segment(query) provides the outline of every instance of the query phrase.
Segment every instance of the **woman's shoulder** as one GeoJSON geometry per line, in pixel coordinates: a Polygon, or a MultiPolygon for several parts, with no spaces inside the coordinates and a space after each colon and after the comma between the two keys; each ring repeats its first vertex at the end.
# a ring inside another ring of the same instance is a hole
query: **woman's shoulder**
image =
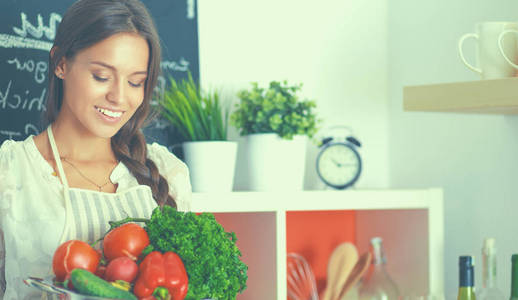
{"type": "Polygon", "coordinates": [[[10,206],[10,202],[16,190],[16,182],[20,177],[19,170],[21,169],[20,164],[21,157],[24,152],[24,141],[20,141],[6,140],[0,144],[0,217],[10,206]]]}
{"type": "Polygon", "coordinates": [[[15,162],[19,157],[25,153],[25,144],[28,140],[27,139],[23,141],[6,140],[1,143],[0,148],[0,169],[4,170],[7,166],[15,162]]]}
{"type": "Polygon", "coordinates": [[[176,156],[166,147],[155,142],[156,143],[148,144],[147,145],[148,158],[152,160],[157,166],[161,170],[168,171],[176,168],[181,169],[187,169],[187,167],[183,161],[182,161],[176,156]]]}
{"type": "Polygon", "coordinates": [[[6,140],[0,144],[0,199],[1,197],[2,190],[6,188],[5,184],[2,184],[2,182],[6,182],[8,178],[13,177],[10,175],[13,165],[16,161],[17,152],[19,151],[20,142],[16,142],[12,140],[6,140]]]}
{"type": "Polygon", "coordinates": [[[18,178],[34,173],[35,170],[42,170],[47,172],[50,167],[45,161],[39,152],[34,141],[34,136],[31,135],[22,141],[6,140],[1,143],[0,148],[0,175],[8,176],[18,178]]]}
{"type": "Polygon", "coordinates": [[[22,142],[18,141],[10,140],[12,139],[8,139],[0,143],[0,155],[7,155],[7,154],[12,152],[13,150],[14,149],[19,146],[22,142]]]}

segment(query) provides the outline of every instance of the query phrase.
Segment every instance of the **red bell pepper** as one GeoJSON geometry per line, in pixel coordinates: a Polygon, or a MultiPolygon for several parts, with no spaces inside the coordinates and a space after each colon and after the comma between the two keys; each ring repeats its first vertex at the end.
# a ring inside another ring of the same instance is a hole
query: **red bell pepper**
{"type": "Polygon", "coordinates": [[[153,251],[145,257],[139,266],[139,274],[135,284],[133,292],[140,300],[153,295],[156,299],[165,300],[182,300],[186,296],[188,289],[188,277],[183,263],[180,257],[175,252],[167,252],[163,254],[157,251],[153,251]]]}

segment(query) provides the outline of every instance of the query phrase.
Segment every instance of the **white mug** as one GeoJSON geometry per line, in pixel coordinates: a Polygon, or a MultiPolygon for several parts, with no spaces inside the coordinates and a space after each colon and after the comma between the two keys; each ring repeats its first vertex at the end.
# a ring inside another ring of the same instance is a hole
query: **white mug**
{"type": "Polygon", "coordinates": [[[479,73],[482,79],[492,79],[510,77],[514,76],[515,71],[513,67],[509,62],[518,63],[518,35],[510,35],[503,39],[503,35],[510,30],[518,30],[518,22],[484,22],[476,24],[476,33],[469,33],[464,35],[459,39],[458,48],[461,59],[466,66],[473,71],[479,73]],[[477,67],[468,63],[463,54],[462,48],[464,41],[469,38],[475,38],[477,41],[477,67]],[[501,54],[505,51],[505,55],[501,54]]]}
{"type": "Polygon", "coordinates": [[[500,33],[498,40],[499,49],[501,54],[504,58],[513,68],[518,69],[518,64],[517,66],[518,58],[518,50],[517,52],[518,44],[518,40],[517,38],[518,30],[514,29],[507,29],[500,33]],[[509,37],[505,38],[503,37],[509,33],[514,33],[514,37],[510,39],[509,37]]]}

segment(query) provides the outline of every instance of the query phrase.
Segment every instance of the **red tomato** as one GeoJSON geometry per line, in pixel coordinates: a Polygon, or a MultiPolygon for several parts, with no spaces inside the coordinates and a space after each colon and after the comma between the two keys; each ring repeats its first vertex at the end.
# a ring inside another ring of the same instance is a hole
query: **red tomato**
{"type": "Polygon", "coordinates": [[[133,282],[137,275],[138,271],[138,267],[137,263],[128,257],[118,257],[109,262],[106,268],[104,279],[108,281],[122,280],[130,283],[133,282]]]}
{"type": "Polygon", "coordinates": [[[104,237],[103,244],[103,249],[105,258],[110,261],[118,257],[128,257],[134,260],[136,260],[141,253],[149,244],[149,238],[147,232],[140,226],[134,223],[127,223],[111,231],[104,237]]]}
{"type": "Polygon", "coordinates": [[[79,240],[70,240],[60,245],[56,250],[53,257],[53,271],[58,281],[64,281],[66,275],[76,268],[81,268],[93,272],[96,270],[100,260],[100,254],[87,243],[79,240]]]}

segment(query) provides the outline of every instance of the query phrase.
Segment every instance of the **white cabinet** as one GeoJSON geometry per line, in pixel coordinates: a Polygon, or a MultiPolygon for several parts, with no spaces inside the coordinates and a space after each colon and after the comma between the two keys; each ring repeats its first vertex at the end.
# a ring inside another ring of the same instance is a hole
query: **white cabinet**
{"type": "MultiPolygon", "coordinates": [[[[236,299],[259,300],[286,299],[286,265],[287,243],[287,215],[305,211],[308,223],[318,228],[319,224],[311,216],[312,212],[318,214],[341,211],[354,211],[355,242],[360,253],[368,250],[368,242],[372,236],[380,236],[384,238],[387,255],[389,258],[387,267],[404,293],[421,293],[429,291],[433,293],[443,293],[443,242],[444,238],[443,217],[443,198],[441,189],[421,189],[417,190],[357,190],[333,191],[268,192],[197,193],[193,195],[193,212],[212,212],[227,231],[234,231],[238,239],[237,243],[243,255],[243,261],[249,266],[248,275],[248,289],[236,299]]],[[[326,231],[322,231],[322,238],[326,239],[326,231]]]]}

